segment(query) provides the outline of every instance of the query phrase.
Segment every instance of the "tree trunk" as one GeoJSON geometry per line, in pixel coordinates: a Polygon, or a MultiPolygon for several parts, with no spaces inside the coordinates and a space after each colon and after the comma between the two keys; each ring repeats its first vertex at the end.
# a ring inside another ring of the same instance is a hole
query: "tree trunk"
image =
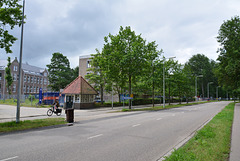
{"type": "MultiPolygon", "coordinates": [[[[129,75],[129,98],[131,94],[131,75],[129,75]]],[[[131,109],[131,104],[132,100],[130,98],[129,100],[129,109],[131,109]]]]}
{"type": "Polygon", "coordinates": [[[154,91],[154,80],[153,82],[152,95],[152,102],[153,108],[155,106],[154,101],[154,96],[155,98],[154,91]]]}
{"type": "Polygon", "coordinates": [[[103,85],[100,85],[100,89],[101,95],[100,93],[101,97],[101,104],[103,104],[103,85]]]}

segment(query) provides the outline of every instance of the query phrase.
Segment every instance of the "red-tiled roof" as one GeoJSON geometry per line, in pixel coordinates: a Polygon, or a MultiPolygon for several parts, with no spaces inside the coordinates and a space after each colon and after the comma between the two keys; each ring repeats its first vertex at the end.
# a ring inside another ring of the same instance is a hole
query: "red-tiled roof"
{"type": "Polygon", "coordinates": [[[61,93],[64,94],[90,94],[97,95],[98,93],[82,76],[78,76],[77,78],[64,88],[63,92],[61,93]]]}

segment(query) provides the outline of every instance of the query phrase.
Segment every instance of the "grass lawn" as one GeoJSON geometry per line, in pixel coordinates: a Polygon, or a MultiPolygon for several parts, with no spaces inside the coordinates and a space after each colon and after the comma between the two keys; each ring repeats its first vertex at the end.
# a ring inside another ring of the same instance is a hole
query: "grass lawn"
{"type": "Polygon", "coordinates": [[[166,158],[166,161],[227,161],[229,157],[230,152],[231,140],[231,132],[233,120],[234,110],[235,103],[231,103],[227,106],[219,113],[206,125],[200,130],[197,133],[193,138],[182,147],[177,150],[174,151],[171,156],[166,158]]]}
{"type": "Polygon", "coordinates": [[[10,122],[0,123],[0,133],[7,132],[18,131],[30,129],[42,127],[44,127],[56,125],[66,124],[66,123],[64,118],[46,118],[48,119],[43,119],[31,120],[19,121],[21,122],[17,123],[14,121],[10,122]]]}
{"type": "MultiPolygon", "coordinates": [[[[32,102],[28,99],[25,99],[25,102],[21,102],[21,106],[28,107],[36,107],[36,104],[40,101],[38,99],[34,99],[32,102]]],[[[17,99],[7,99],[5,100],[0,100],[0,104],[14,105],[15,107],[17,104],[17,99]]],[[[42,106],[37,106],[40,107],[49,107],[49,105],[40,105],[42,106]]]]}

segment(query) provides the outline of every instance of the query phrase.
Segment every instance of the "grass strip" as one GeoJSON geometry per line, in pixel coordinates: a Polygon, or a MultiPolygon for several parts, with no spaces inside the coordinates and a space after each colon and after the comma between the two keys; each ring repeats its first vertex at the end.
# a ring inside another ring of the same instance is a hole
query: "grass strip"
{"type": "Polygon", "coordinates": [[[179,107],[188,106],[202,104],[212,102],[214,101],[205,101],[201,102],[197,102],[185,104],[170,105],[166,105],[164,109],[163,106],[150,107],[146,108],[130,109],[122,109],[122,112],[126,112],[137,111],[154,111],[166,109],[175,108],[179,107]]]}
{"type": "Polygon", "coordinates": [[[63,118],[46,118],[48,119],[43,119],[29,120],[19,121],[21,122],[17,123],[15,121],[0,123],[0,133],[7,132],[19,131],[24,130],[36,128],[51,126],[56,125],[66,124],[65,119],[63,118]]]}
{"type": "Polygon", "coordinates": [[[220,161],[227,161],[229,157],[230,152],[231,140],[231,132],[233,120],[234,110],[235,103],[231,103],[227,106],[219,113],[206,125],[200,130],[199,130],[193,138],[182,147],[177,150],[174,150],[174,151],[171,156],[168,157],[164,160],[169,161],[211,161],[215,160],[220,161]]]}

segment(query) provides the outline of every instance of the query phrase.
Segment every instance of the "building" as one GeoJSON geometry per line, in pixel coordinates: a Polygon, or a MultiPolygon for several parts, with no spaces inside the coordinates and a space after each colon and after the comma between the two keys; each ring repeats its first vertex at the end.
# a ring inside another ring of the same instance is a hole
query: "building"
{"type": "MultiPolygon", "coordinates": [[[[81,76],[87,80],[85,76],[90,73],[92,72],[87,70],[90,68],[91,68],[91,60],[92,56],[90,55],[83,55],[85,56],[80,56],[79,59],[79,76],[81,76]]],[[[108,93],[104,92],[103,96],[103,100],[106,102],[111,102],[112,100],[112,95],[108,93]]],[[[113,100],[114,102],[118,102],[119,100],[119,99],[118,95],[113,95],[113,100]]],[[[96,96],[99,98],[100,98],[100,96],[96,96]]],[[[98,93],[100,93],[99,90],[98,93]]]]}
{"type": "MultiPolygon", "coordinates": [[[[48,78],[48,71],[45,69],[30,65],[27,62],[26,64],[22,63],[22,68],[21,93],[23,95],[35,94],[39,93],[39,89],[42,88],[43,92],[47,92],[47,86],[49,85],[48,78]]],[[[13,82],[11,87],[12,91],[12,96],[14,99],[17,95],[19,72],[19,63],[16,57],[12,62],[11,67],[10,65],[11,73],[13,78],[13,82]]],[[[0,98],[7,98],[8,96],[8,92],[6,87],[5,86],[6,82],[5,77],[5,69],[7,66],[7,60],[0,60],[0,98]]]]}
{"type": "Polygon", "coordinates": [[[65,109],[71,108],[76,109],[93,108],[94,107],[94,103],[95,95],[99,94],[98,93],[82,76],[79,76],[67,86],[64,89],[62,93],[63,94],[65,95],[65,99],[64,106],[65,109]]]}

